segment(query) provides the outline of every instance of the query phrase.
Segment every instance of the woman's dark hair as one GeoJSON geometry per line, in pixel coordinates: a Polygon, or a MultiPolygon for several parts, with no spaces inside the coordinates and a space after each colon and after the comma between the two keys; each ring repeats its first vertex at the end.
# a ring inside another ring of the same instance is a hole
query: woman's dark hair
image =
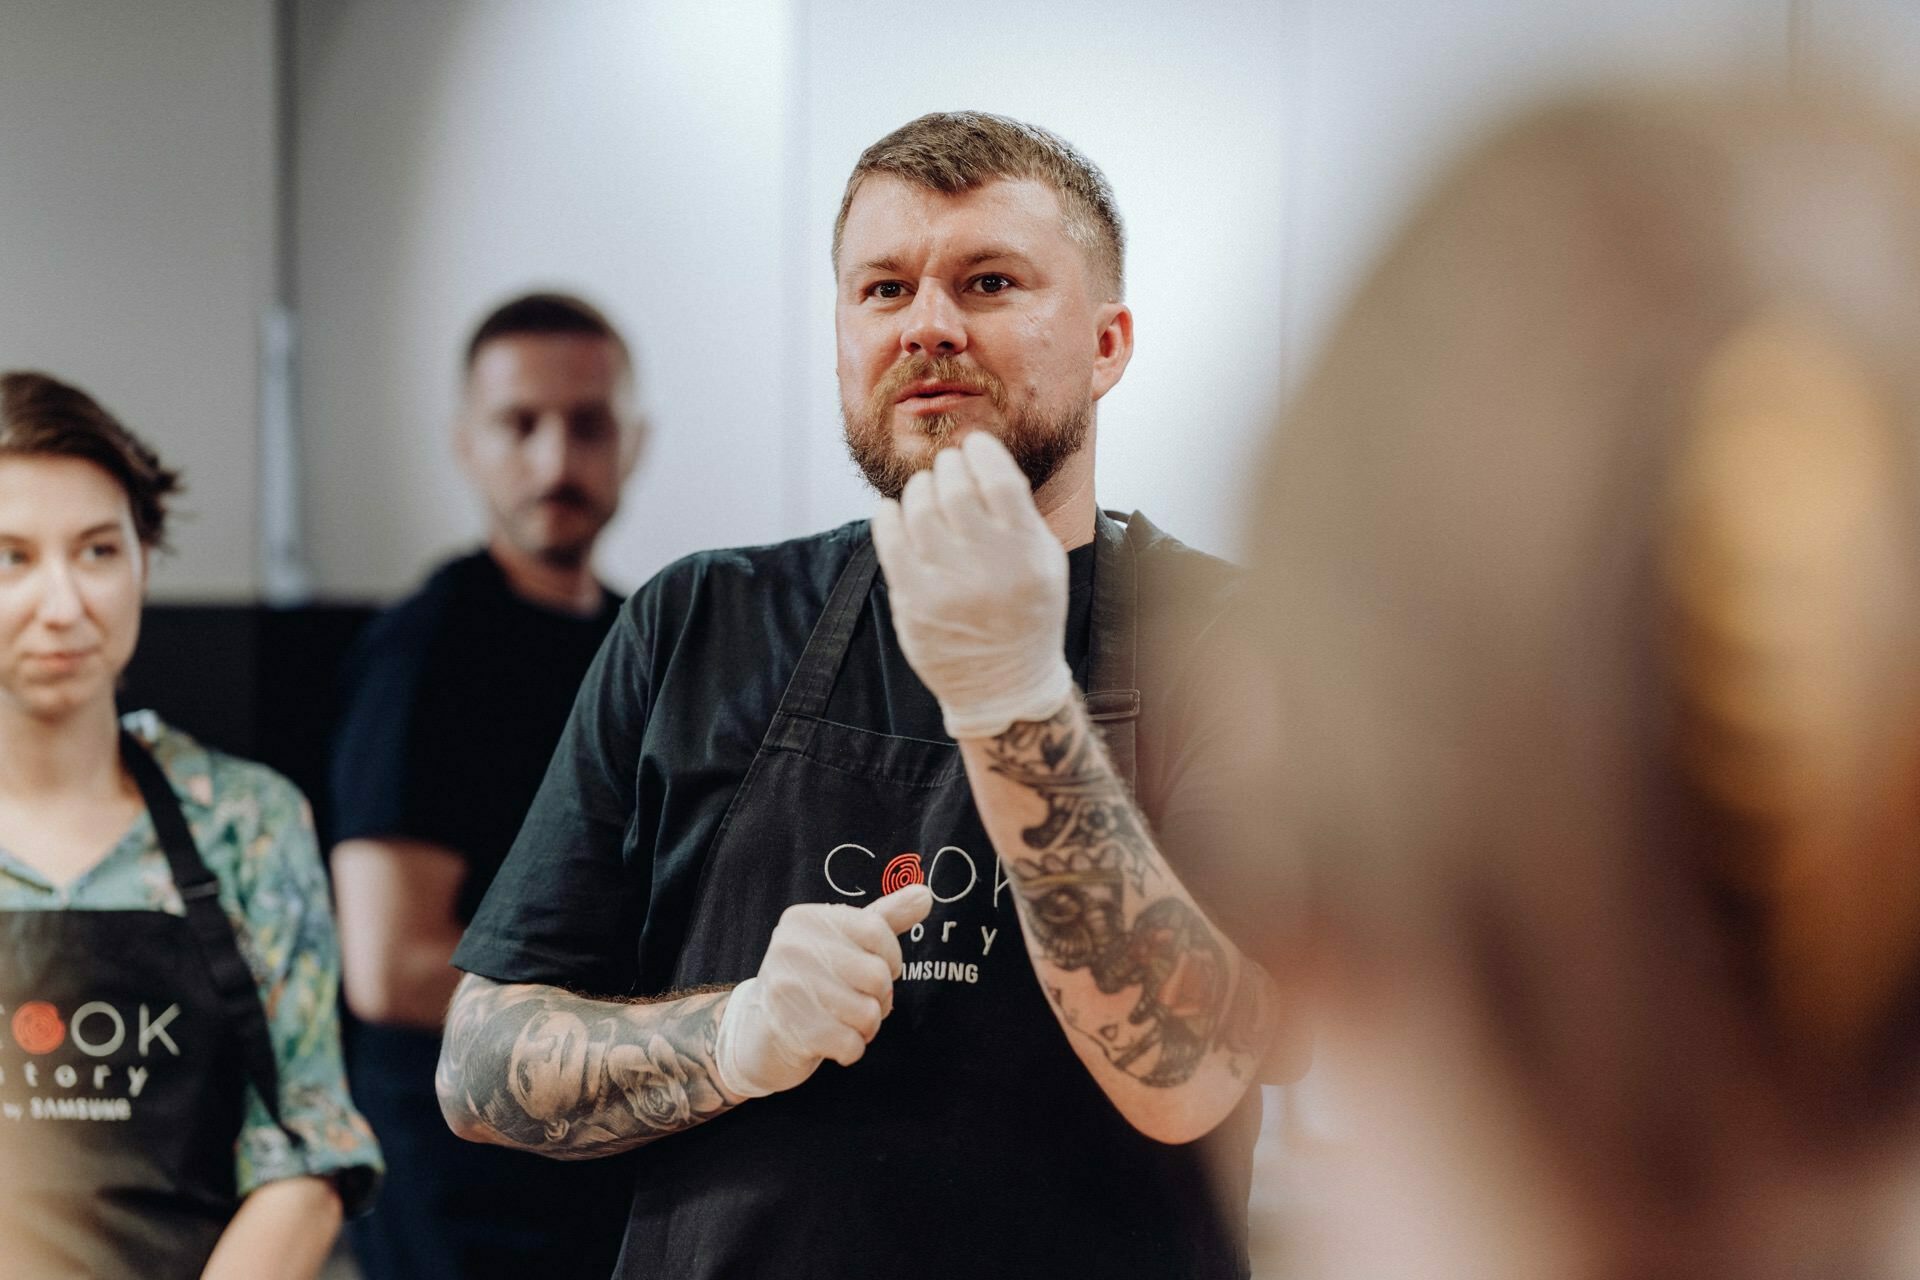
{"type": "Polygon", "coordinates": [[[181,489],[179,473],[162,465],[156,454],[83,390],[40,372],[14,371],[0,374],[0,457],[47,456],[72,457],[92,462],[114,476],[127,494],[138,539],[146,547],[164,547],[167,498],[181,489]]]}

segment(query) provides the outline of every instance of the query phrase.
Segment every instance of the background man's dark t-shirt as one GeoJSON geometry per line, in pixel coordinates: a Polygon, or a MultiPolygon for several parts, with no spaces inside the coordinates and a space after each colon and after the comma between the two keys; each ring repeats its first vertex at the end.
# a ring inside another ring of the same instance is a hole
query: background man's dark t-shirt
{"type": "Polygon", "coordinates": [[[618,613],[619,599],[606,591],[599,612],[584,618],[540,607],[513,594],[493,557],[482,550],[449,562],[431,575],[418,592],[372,621],[355,645],[345,668],[346,702],[331,764],[332,842],[361,838],[402,838],[439,844],[463,857],[469,869],[456,909],[462,924],[470,920],[516,836],[564,726],[581,681],[618,613]]]}
{"type": "MultiPolygon", "coordinates": [[[[578,687],[620,609],[618,598],[606,592],[599,612],[583,618],[542,608],[515,595],[493,558],[482,550],[444,564],[416,593],[370,622],[346,662],[343,717],[335,739],[331,770],[332,842],[360,838],[422,841],[444,846],[467,863],[455,910],[462,925],[471,919],[513,842],[559,738],[578,687]]],[[[440,1116],[432,1087],[440,1037],[430,1032],[357,1023],[349,1027],[348,1062],[352,1089],[386,1148],[390,1172],[371,1216],[354,1224],[353,1239],[363,1267],[373,1280],[526,1275],[600,1277],[610,1274],[623,1228],[630,1172],[622,1161],[566,1164],[455,1139],[440,1116]]]]}

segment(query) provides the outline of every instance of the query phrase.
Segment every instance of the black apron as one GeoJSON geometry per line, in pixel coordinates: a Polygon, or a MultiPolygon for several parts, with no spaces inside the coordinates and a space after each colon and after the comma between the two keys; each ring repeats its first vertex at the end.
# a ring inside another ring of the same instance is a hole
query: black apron
{"type": "MultiPolygon", "coordinates": [[[[642,1161],[620,1272],[625,1277],[1159,1277],[1237,1277],[1246,1274],[1239,1214],[1221,1215],[1210,1201],[1202,1144],[1168,1147],[1141,1136],[1115,1111],[1066,1042],[1027,957],[1012,894],[976,811],[956,745],[862,731],[824,719],[830,693],[877,571],[871,543],[863,540],[836,583],[756,756],[712,842],[671,987],[740,981],[755,973],[781,911],[794,902],[864,903],[920,875],[936,895],[931,916],[902,939],[905,966],[890,1018],[853,1068],[826,1063],[799,1088],[763,1098],[649,1148],[642,1161]]],[[[1132,780],[1135,715],[1133,550],[1119,526],[1102,515],[1097,532],[1087,699],[1123,775],[1132,780]]],[[[1243,1162],[1257,1121],[1257,1099],[1228,1128],[1243,1162]]]]}
{"type": "Polygon", "coordinates": [[[0,1274],[25,1280],[47,1277],[196,1277],[237,1208],[235,1150],[250,1082],[279,1121],[277,1075],[259,995],[171,786],[144,746],[123,731],[121,757],[138,785],[187,911],[185,918],[153,910],[0,911],[0,1274]]]}

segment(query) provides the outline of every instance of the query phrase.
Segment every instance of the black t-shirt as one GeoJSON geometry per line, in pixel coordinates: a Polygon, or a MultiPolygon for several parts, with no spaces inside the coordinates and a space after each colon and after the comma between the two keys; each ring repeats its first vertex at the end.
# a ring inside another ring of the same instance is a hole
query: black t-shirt
{"type": "MultiPolygon", "coordinates": [[[[548,765],[583,676],[620,610],[618,598],[606,592],[597,615],[582,617],[546,609],[514,594],[494,558],[483,550],[453,560],[435,571],[416,593],[375,618],[358,639],[344,670],[344,716],[334,739],[331,771],[332,839],[406,839],[442,845],[467,863],[455,914],[469,921],[504,859],[548,765]]],[[[349,1022],[346,1049],[352,1091],[387,1152],[388,1173],[371,1216],[350,1224],[362,1269],[380,1280],[500,1276],[605,1277],[617,1256],[632,1176],[624,1160],[569,1164],[460,1141],[440,1119],[432,1085],[440,1038],[434,1031],[349,1022]]]]}
{"type": "MultiPolygon", "coordinates": [[[[939,741],[946,740],[938,701],[917,677],[898,645],[892,624],[884,576],[876,576],[868,607],[862,611],[851,639],[843,671],[862,675],[836,681],[828,701],[827,714],[835,722],[880,733],[939,741]]],[[[1065,655],[1078,680],[1084,683],[1089,644],[1095,549],[1089,544],[1069,552],[1069,601],[1065,655]]],[[[765,707],[765,718],[770,719],[775,707],[765,707]]]]}
{"type": "MultiPolygon", "coordinates": [[[[581,689],[563,740],[519,838],[455,956],[456,966],[498,981],[543,983],[608,995],[657,995],[668,986],[698,891],[703,860],[750,766],[835,581],[866,534],[858,524],[768,547],[700,553],[667,568],[629,600],[581,689]]],[[[1219,713],[1220,670],[1209,641],[1232,596],[1235,574],[1226,564],[1185,547],[1136,515],[1128,527],[1137,587],[1138,687],[1136,793],[1165,855],[1188,889],[1232,935],[1245,936],[1224,889],[1227,868],[1209,862],[1224,847],[1231,771],[1211,766],[1233,744],[1219,713]]],[[[894,640],[883,578],[876,578],[829,700],[825,719],[880,733],[944,742],[937,703],[906,665],[894,640]]],[[[1250,1123],[1257,1125],[1257,1102],[1233,1119],[1216,1229],[1232,1240],[1243,1230],[1250,1123]]],[[[1068,658],[1083,679],[1096,577],[1092,546],[1074,555],[1068,658]]],[[[1192,1214],[1210,1215],[1203,1186],[1168,1190],[1168,1222],[1136,1224],[1145,1232],[1197,1230],[1192,1214]]],[[[964,1239],[927,1242],[941,1275],[964,1263],[964,1239]]],[[[1010,1150],[970,1153],[975,1170],[1021,1157],[1010,1150]]],[[[822,1179],[850,1178],[848,1195],[885,1194],[823,1164],[822,1179]]],[[[1068,1233],[1073,1205],[1034,1206],[1068,1233]]],[[[1072,1052],[1058,1026],[1048,1025],[1062,1055],[1072,1052]]],[[[1155,1273],[1148,1256],[1133,1273],[1155,1273]]]]}
{"type": "Polygon", "coordinates": [[[347,660],[345,712],[336,737],[331,767],[332,839],[381,838],[416,840],[442,845],[464,858],[468,870],[456,906],[462,923],[469,921],[513,842],[561,734],[582,678],[619,613],[619,599],[606,591],[600,611],[585,617],[549,610],[515,595],[491,554],[480,551],[452,560],[432,574],[419,591],[370,622],[347,660]]]}

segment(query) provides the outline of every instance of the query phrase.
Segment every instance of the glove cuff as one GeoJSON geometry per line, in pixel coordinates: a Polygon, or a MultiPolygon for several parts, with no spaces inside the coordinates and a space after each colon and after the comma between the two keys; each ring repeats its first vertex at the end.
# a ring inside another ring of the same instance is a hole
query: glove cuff
{"type": "Polygon", "coordinates": [[[768,1096],[774,1090],[755,1086],[744,1077],[736,1060],[739,1020],[745,1017],[753,1004],[757,977],[752,977],[736,985],[731,992],[721,1015],[713,1052],[714,1067],[718,1082],[724,1090],[737,1096],[752,1098],[768,1096]]]}
{"type": "Polygon", "coordinates": [[[956,740],[999,737],[1017,722],[1041,722],[1052,718],[1070,701],[1075,689],[1071,671],[1064,658],[1056,655],[1054,661],[1025,686],[1011,691],[990,701],[963,707],[942,704],[943,725],[948,735],[956,740]]]}

